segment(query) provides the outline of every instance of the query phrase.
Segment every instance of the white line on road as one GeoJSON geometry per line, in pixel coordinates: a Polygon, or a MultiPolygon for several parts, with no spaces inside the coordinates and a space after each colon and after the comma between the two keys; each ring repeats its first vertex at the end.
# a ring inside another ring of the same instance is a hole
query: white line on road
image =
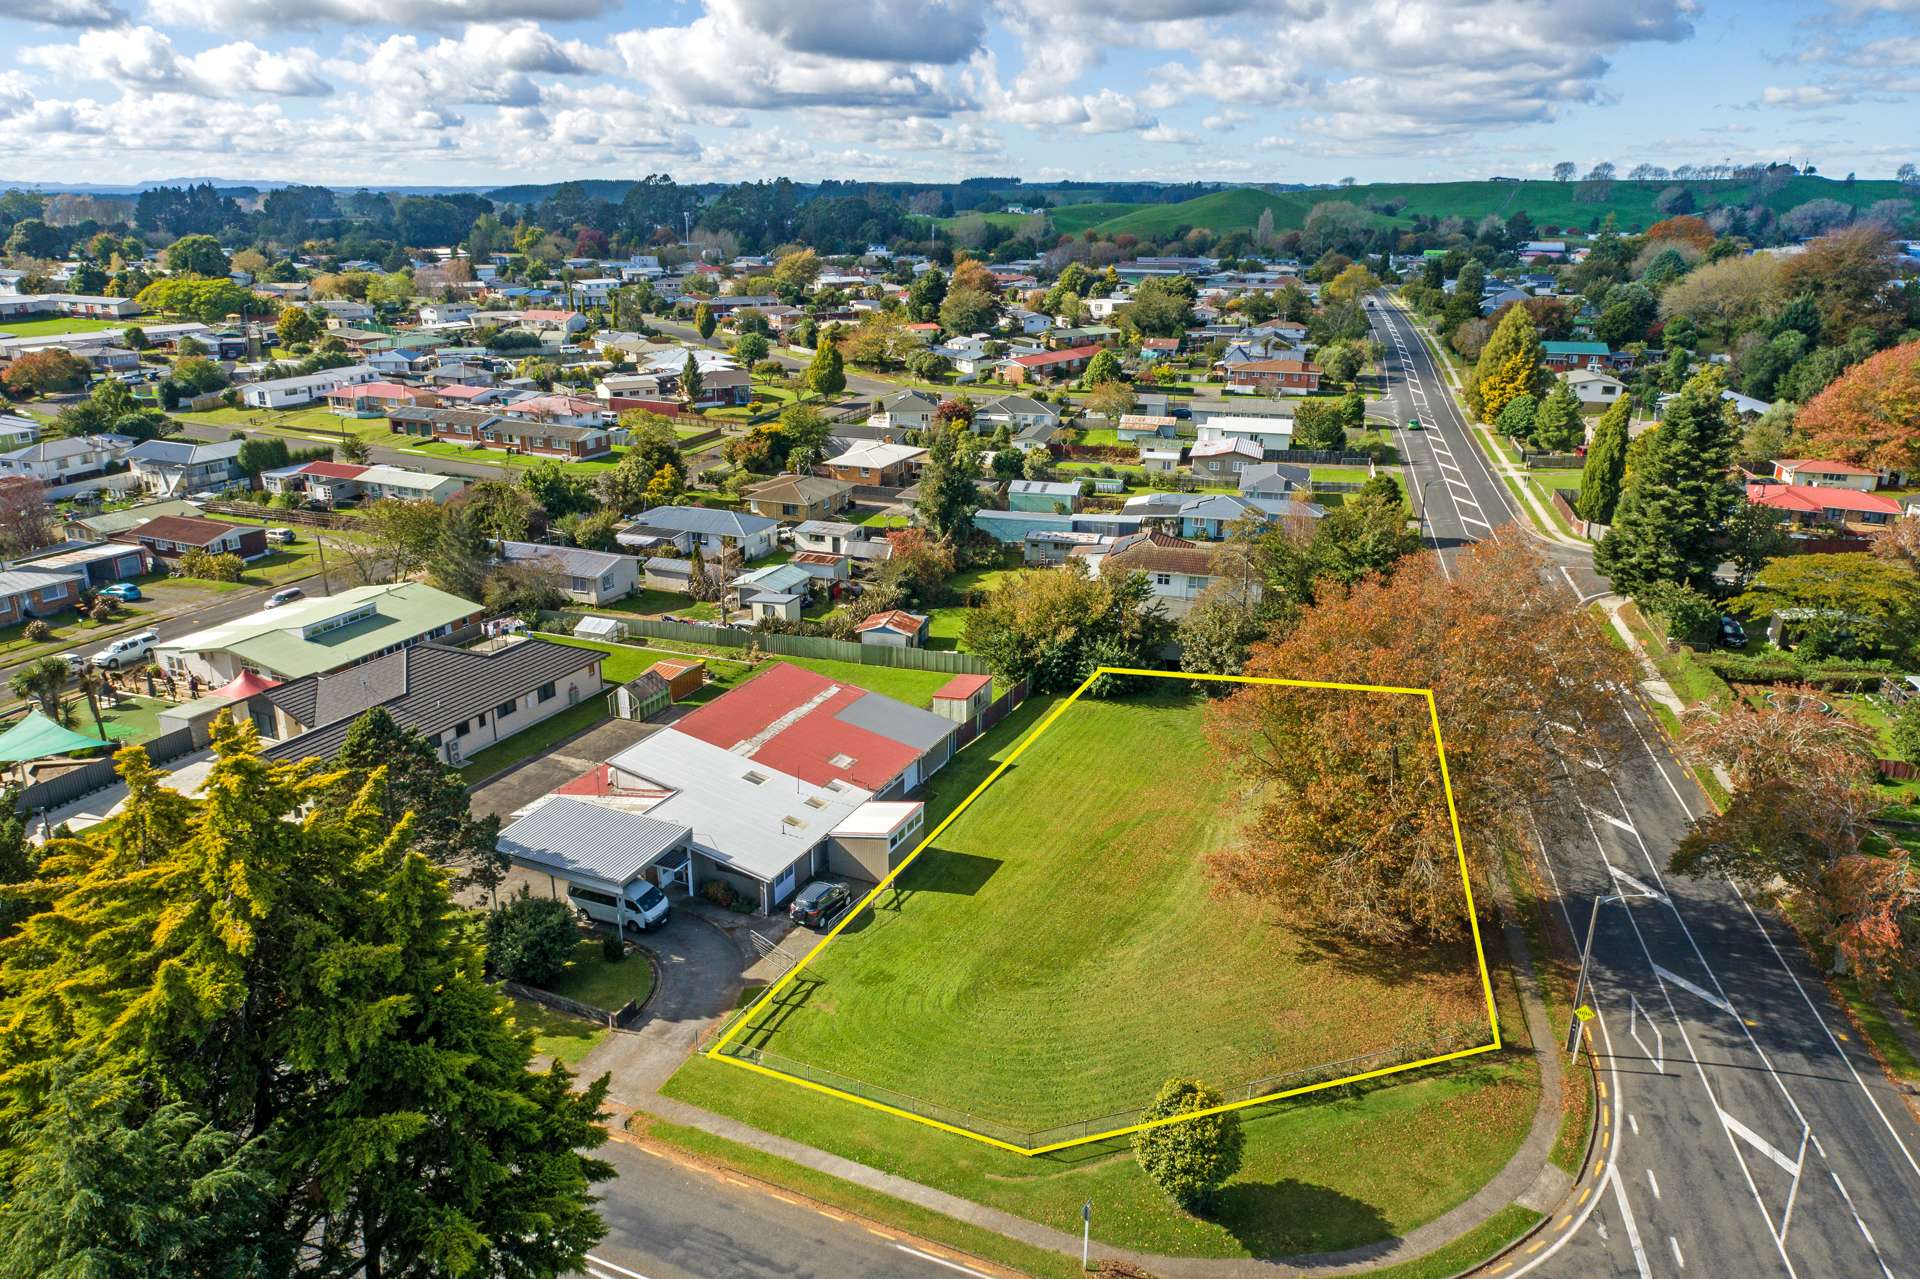
{"type": "Polygon", "coordinates": [[[1850,1195],[1836,1173],[1829,1169],[1829,1175],[1845,1201],[1859,1230],[1872,1249],[1886,1279],[1893,1279],[1892,1274],[1880,1252],[1876,1241],[1858,1212],[1850,1195]]]}
{"type": "Polygon", "coordinates": [[[1791,1175],[1797,1176],[1800,1170],[1799,1164],[1746,1125],[1723,1109],[1717,1108],[1722,1122],[1736,1135],[1791,1175]]]}
{"type": "Polygon", "coordinates": [[[976,1276],[980,1279],[992,1279],[982,1272],[903,1244],[895,1245],[898,1250],[956,1271],[965,1274],[976,1276]]]}
{"type": "Polygon", "coordinates": [[[1675,1236],[1669,1234],[1669,1242],[1676,1264],[1680,1269],[1684,1269],[1686,1264],[1680,1247],[1675,1236]]]}
{"type": "Polygon", "coordinates": [[[1611,1181],[1622,1217],[1623,1224],[1641,1279],[1651,1279],[1651,1271],[1642,1246],[1636,1223],[1619,1174],[1617,1162],[1606,1174],[1611,1181]]]}
{"type": "Polygon", "coordinates": [[[1464,524],[1476,525],[1491,532],[1493,527],[1486,520],[1466,516],[1461,513],[1458,518],[1464,524]]]}
{"type": "Polygon", "coordinates": [[[591,1263],[598,1265],[633,1279],[649,1279],[638,1272],[588,1253],[586,1260],[591,1263]]]}
{"type": "Polygon", "coordinates": [[[1733,1010],[1726,1000],[1705,990],[1696,984],[1656,964],[1652,966],[1655,975],[1663,981],[1677,986],[1725,1012],[1731,1014],[1733,1010]]]}
{"type": "Polygon", "coordinates": [[[1627,1116],[1630,1128],[1635,1136],[1639,1136],[1639,1130],[1636,1116],[1630,1113],[1627,1116]]]}
{"type": "MultiPolygon", "coordinates": [[[[1656,901],[1665,903],[1667,895],[1650,887],[1626,871],[1610,865],[1609,869],[1616,880],[1656,901]]],[[[1604,819],[1624,829],[1630,830],[1631,828],[1603,814],[1597,814],[1604,819]]]]}
{"type": "Polygon", "coordinates": [[[1662,1197],[1658,1182],[1653,1169],[1650,1167],[1646,1169],[1646,1176],[1655,1199],[1658,1200],[1662,1197]]]}

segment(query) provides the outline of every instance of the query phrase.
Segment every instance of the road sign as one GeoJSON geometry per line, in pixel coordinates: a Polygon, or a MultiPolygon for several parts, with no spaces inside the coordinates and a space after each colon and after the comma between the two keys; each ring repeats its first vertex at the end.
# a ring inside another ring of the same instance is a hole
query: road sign
{"type": "Polygon", "coordinates": [[[1594,1010],[1590,1005],[1582,1004],[1574,1010],[1574,1015],[1579,1021],[1584,1022],[1592,1020],[1596,1015],[1594,1010]]]}

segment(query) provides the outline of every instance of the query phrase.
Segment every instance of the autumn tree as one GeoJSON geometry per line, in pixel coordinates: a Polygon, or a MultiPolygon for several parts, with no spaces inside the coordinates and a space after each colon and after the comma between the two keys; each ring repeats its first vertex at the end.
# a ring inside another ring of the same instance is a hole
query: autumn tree
{"type": "MultiPolygon", "coordinates": [[[[1521,538],[1480,542],[1454,562],[1451,582],[1431,554],[1405,559],[1389,577],[1370,576],[1345,589],[1327,581],[1285,634],[1252,650],[1246,673],[1274,677],[1431,689],[1446,745],[1460,829],[1473,833],[1465,849],[1474,884],[1485,884],[1503,845],[1525,843],[1533,809],[1560,779],[1573,789],[1603,785],[1604,772],[1566,764],[1566,752],[1609,760],[1619,755],[1624,724],[1609,688],[1632,678],[1623,657],[1547,578],[1542,558],[1521,538]]],[[[1427,703],[1419,696],[1356,693],[1252,685],[1208,707],[1208,732],[1224,758],[1236,760],[1253,788],[1252,821],[1211,866],[1223,886],[1275,901],[1292,915],[1339,934],[1372,941],[1461,936],[1467,929],[1466,899],[1427,703]]]]}
{"type": "Polygon", "coordinates": [[[1899,328],[1900,311],[1889,303],[1887,289],[1895,274],[1896,251],[1884,226],[1862,222],[1817,238],[1797,254],[1784,260],[1780,276],[1788,294],[1809,292],[1817,305],[1823,330],[1831,335],[1845,335],[1857,326],[1866,326],[1890,338],[1899,328]]]}
{"type": "Polygon", "coordinates": [[[1920,470],[1920,341],[1913,341],[1877,354],[1850,368],[1803,407],[1796,421],[1796,430],[1806,438],[1808,452],[1814,456],[1896,471],[1920,470]]]}
{"type": "Polygon", "coordinates": [[[1720,371],[1710,367],[1693,376],[1668,405],[1658,429],[1642,434],[1643,450],[1632,462],[1610,529],[1595,550],[1595,565],[1620,590],[1632,594],[1657,581],[1683,581],[1705,591],[1711,589],[1713,574],[1721,559],[1720,539],[1733,508],[1745,497],[1726,480],[1739,439],[1738,426],[1720,395],[1722,385],[1720,371]]]}
{"type": "Polygon", "coordinates": [[[1609,406],[1598,422],[1584,462],[1577,506],[1581,518],[1596,524],[1611,524],[1618,503],[1624,478],[1631,412],[1631,397],[1623,396],[1609,406]]]}
{"type": "Polygon", "coordinates": [[[1481,352],[1476,370],[1468,384],[1466,395],[1469,405],[1484,422],[1494,423],[1510,400],[1522,394],[1531,394],[1537,399],[1544,398],[1551,388],[1552,378],[1544,364],[1540,341],[1530,315],[1521,307],[1508,312],[1481,352]]]}
{"type": "Polygon", "coordinates": [[[63,347],[26,352],[14,359],[1,378],[10,392],[20,396],[34,396],[78,390],[86,385],[91,370],[85,361],[63,347]]]}
{"type": "Polygon", "coordinates": [[[1701,331],[1723,339],[1760,323],[1779,309],[1788,292],[1782,276],[1779,258],[1757,255],[1728,258],[1701,266],[1664,289],[1660,299],[1660,315],[1670,323],[1684,317],[1701,331]]]}
{"type": "Polygon", "coordinates": [[[969,612],[965,627],[965,648],[985,661],[1004,685],[1030,679],[1035,692],[1068,692],[1100,666],[1139,667],[1151,663],[1172,632],[1143,575],[1114,573],[1089,576],[1080,560],[1061,569],[1017,571],[993,591],[985,603],[969,612]]]}

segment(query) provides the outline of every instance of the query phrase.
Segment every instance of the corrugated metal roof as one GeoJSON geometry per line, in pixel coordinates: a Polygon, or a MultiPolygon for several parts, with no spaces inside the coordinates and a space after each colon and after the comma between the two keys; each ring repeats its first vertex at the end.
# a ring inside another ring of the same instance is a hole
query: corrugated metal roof
{"type": "Polygon", "coordinates": [[[660,856],[685,842],[692,833],[688,827],[582,800],[553,795],[500,831],[496,848],[517,863],[539,869],[576,883],[618,891],[636,878],[660,856]]]}

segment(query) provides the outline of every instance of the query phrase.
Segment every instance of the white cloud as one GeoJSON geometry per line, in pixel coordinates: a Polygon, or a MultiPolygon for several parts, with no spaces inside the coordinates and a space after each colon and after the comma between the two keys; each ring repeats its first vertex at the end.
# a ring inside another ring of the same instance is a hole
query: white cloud
{"type": "Polygon", "coordinates": [[[104,0],[0,0],[0,17],[61,27],[96,27],[117,25],[126,21],[126,13],[104,0]]]}
{"type": "Polygon", "coordinates": [[[1762,90],[1760,105],[1800,110],[1827,108],[1851,103],[1854,99],[1851,93],[1828,86],[1805,84],[1790,86],[1768,86],[1762,90]]]}
{"type": "Polygon", "coordinates": [[[708,7],[729,9],[741,23],[793,51],[829,57],[902,63],[954,63],[963,61],[977,49],[985,35],[987,4],[982,0],[717,0],[708,7]]]}
{"type": "Polygon", "coordinates": [[[84,31],[73,44],[29,47],[20,51],[20,61],[68,76],[107,81],[119,86],[213,98],[253,94],[296,97],[325,96],[333,90],[320,73],[319,60],[310,50],[295,48],[276,53],[246,42],[221,45],[192,56],[181,55],[167,35],[147,26],[84,31]]]}
{"type": "Polygon", "coordinates": [[[393,35],[376,44],[356,37],[347,41],[343,57],[329,62],[329,69],[379,95],[422,104],[468,104],[527,107],[539,104],[548,77],[581,76],[599,71],[608,64],[598,51],[578,41],[560,41],[530,23],[506,26],[476,25],[466,28],[458,38],[445,37],[426,44],[414,35],[393,35]]]}
{"type": "MultiPolygon", "coordinates": [[[[449,28],[471,23],[527,21],[575,21],[598,17],[618,7],[618,0],[148,0],[147,15],[153,20],[171,25],[212,30],[236,29],[259,32],[332,26],[449,28]]],[[[99,0],[50,0],[55,3],[87,3],[99,0]]]]}
{"type": "Polygon", "coordinates": [[[1226,108],[1202,118],[1202,126],[1209,131],[1219,133],[1233,132],[1239,124],[1246,122],[1251,118],[1250,113],[1234,108],[1226,108]]]}
{"type": "Polygon", "coordinates": [[[1202,139],[1193,132],[1172,127],[1162,123],[1158,123],[1141,132],[1142,140],[1151,143],[1190,145],[1198,144],[1202,139]]]}

